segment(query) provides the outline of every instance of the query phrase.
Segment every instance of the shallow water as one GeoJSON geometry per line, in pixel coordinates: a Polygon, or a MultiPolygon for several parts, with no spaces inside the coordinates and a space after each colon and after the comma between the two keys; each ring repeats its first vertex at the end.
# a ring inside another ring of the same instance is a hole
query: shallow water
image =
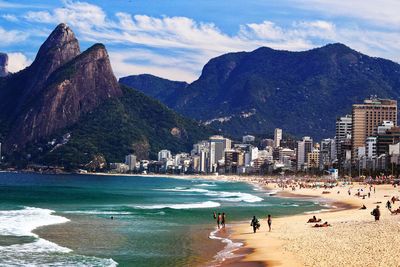
{"type": "MultiPolygon", "coordinates": [[[[254,215],[262,218],[271,213],[274,217],[322,209],[319,205],[311,201],[299,201],[274,197],[247,184],[209,181],[205,180],[186,180],[156,177],[102,176],[82,175],[48,175],[9,173],[0,173],[0,266],[28,265],[55,266],[136,266],[176,266],[201,265],[208,261],[214,250],[227,245],[234,249],[238,244],[231,244],[229,239],[218,239],[211,233],[215,228],[215,222],[212,217],[213,211],[227,213],[227,221],[249,220],[254,215]]],[[[218,258],[230,257],[230,249],[226,249],[217,254],[218,258]]]]}

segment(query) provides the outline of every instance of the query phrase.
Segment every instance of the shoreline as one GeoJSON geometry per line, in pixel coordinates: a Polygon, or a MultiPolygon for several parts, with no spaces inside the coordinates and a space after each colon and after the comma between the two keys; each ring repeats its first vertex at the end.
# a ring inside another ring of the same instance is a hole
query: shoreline
{"type": "MultiPolygon", "coordinates": [[[[387,266],[399,266],[387,249],[382,253],[378,246],[372,247],[364,245],[366,240],[372,244],[387,244],[393,249],[400,244],[400,238],[396,237],[398,224],[400,223],[400,218],[393,215],[384,207],[387,200],[394,195],[399,196],[399,190],[389,185],[376,185],[377,193],[371,192],[371,198],[361,198],[354,196],[356,188],[363,188],[367,194],[368,188],[364,185],[355,184],[350,186],[328,189],[303,189],[294,191],[284,190],[279,192],[276,196],[294,198],[319,198],[319,200],[328,201],[335,208],[325,211],[273,218],[272,231],[268,233],[263,227],[256,235],[249,235],[251,228],[246,224],[239,224],[235,226],[232,238],[244,242],[244,246],[252,251],[237,262],[246,266],[253,266],[252,262],[262,261],[265,266],[340,266],[365,266],[358,264],[368,262],[368,266],[378,266],[377,262],[384,260],[387,266]],[[381,236],[374,234],[376,230],[375,223],[370,213],[376,205],[380,205],[381,219],[378,226],[384,231],[381,236]],[[323,222],[328,221],[333,227],[315,229],[311,226],[315,223],[307,224],[306,221],[314,215],[321,218],[323,222]],[[358,253],[359,247],[365,248],[359,259],[354,259],[354,253],[358,253]],[[358,209],[364,204],[368,207],[365,211],[358,209]],[[349,187],[353,190],[350,196],[346,193],[349,187]],[[334,256],[329,257],[325,255],[327,251],[334,256]],[[340,252],[331,253],[336,247],[340,252]],[[330,191],[330,194],[323,194],[322,191],[330,191]],[[374,249],[380,252],[374,253],[374,249]]],[[[262,226],[267,225],[265,217],[260,220],[262,226]]],[[[276,190],[268,186],[264,189],[276,190]]]]}
{"type": "MultiPolygon", "coordinates": [[[[400,221],[400,216],[391,215],[384,205],[393,196],[400,196],[399,189],[387,184],[383,185],[376,185],[376,193],[370,191],[371,197],[367,199],[366,195],[369,189],[365,184],[358,183],[326,189],[320,188],[305,188],[294,191],[290,189],[282,190],[274,183],[265,184],[273,177],[249,176],[241,176],[173,175],[164,175],[148,174],[144,175],[128,174],[89,173],[85,175],[129,176],[158,177],[195,180],[199,179],[213,181],[240,182],[247,183],[263,191],[271,192],[271,195],[283,198],[304,199],[302,200],[313,199],[326,205],[329,204],[330,208],[300,214],[281,217],[275,217],[272,213],[272,232],[266,232],[266,214],[260,217],[261,230],[253,235],[248,222],[233,221],[228,227],[234,232],[226,237],[234,242],[243,242],[243,246],[233,249],[234,257],[217,263],[214,256],[208,262],[208,266],[313,266],[398,266],[396,259],[390,252],[396,251],[400,243],[400,238],[397,234],[400,221]],[[314,215],[321,218],[323,222],[328,221],[333,227],[315,228],[305,222],[314,215]],[[369,212],[379,203],[382,215],[380,221],[375,222],[369,212]],[[365,198],[354,196],[361,188],[365,198]],[[368,207],[365,211],[358,208],[364,204],[368,207]],[[351,188],[351,196],[347,193],[351,188]],[[385,245],[384,251],[380,248],[385,245]]],[[[396,209],[398,204],[391,206],[396,209]]]]}

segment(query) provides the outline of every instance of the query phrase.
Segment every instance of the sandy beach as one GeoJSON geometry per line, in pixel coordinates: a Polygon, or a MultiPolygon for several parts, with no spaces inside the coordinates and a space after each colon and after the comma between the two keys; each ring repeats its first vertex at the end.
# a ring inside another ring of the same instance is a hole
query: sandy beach
{"type": "MultiPolygon", "coordinates": [[[[332,206],[331,210],[280,218],[273,218],[272,231],[268,232],[266,218],[267,212],[261,220],[261,230],[254,235],[248,222],[234,226],[233,239],[241,240],[250,251],[240,262],[240,266],[250,266],[255,262],[262,262],[267,266],[399,266],[400,262],[396,253],[400,243],[400,215],[392,215],[385,206],[387,201],[393,196],[400,196],[399,188],[395,188],[391,185],[377,185],[375,194],[372,188],[371,198],[354,196],[361,187],[366,195],[369,191],[369,187],[355,183],[351,186],[337,187],[330,189],[298,189],[294,192],[290,189],[281,190],[274,184],[269,184],[268,189],[279,190],[279,196],[288,197],[300,197],[315,198],[332,206]],[[306,223],[313,215],[331,224],[331,227],[321,228],[314,228],[312,223],[306,223]],[[380,221],[376,222],[370,212],[378,205],[380,205],[381,216],[380,221]],[[368,208],[364,210],[358,209],[364,204],[368,208]],[[331,193],[322,194],[323,190],[331,193]],[[351,191],[350,197],[348,193],[349,187],[351,191]]],[[[399,208],[399,202],[392,206],[392,208],[399,208]]]]}

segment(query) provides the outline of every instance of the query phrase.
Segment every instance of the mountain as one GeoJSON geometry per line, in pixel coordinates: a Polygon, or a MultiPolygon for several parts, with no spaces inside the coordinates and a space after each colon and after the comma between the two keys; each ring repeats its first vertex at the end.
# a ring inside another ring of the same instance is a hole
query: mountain
{"type": "Polygon", "coordinates": [[[160,103],[131,88],[126,88],[119,84],[113,73],[106,48],[101,44],[96,44],[81,53],[79,43],[71,29],[66,24],[59,24],[40,48],[36,58],[30,66],[19,72],[0,79],[0,142],[4,143],[2,153],[7,155],[9,160],[17,164],[33,162],[42,164],[61,165],[73,168],[86,164],[99,155],[109,161],[121,162],[126,154],[134,152],[140,154],[142,158],[154,157],[158,150],[165,148],[175,152],[188,150],[196,140],[209,136],[210,130],[178,115],[160,103]]]}
{"type": "Polygon", "coordinates": [[[0,77],[4,77],[8,75],[8,68],[7,70],[8,64],[8,55],[4,53],[0,53],[0,77]]]}
{"type": "MultiPolygon", "coordinates": [[[[276,126],[284,130],[299,137],[309,135],[317,139],[335,136],[335,117],[351,112],[352,104],[374,95],[383,98],[387,97],[400,100],[400,65],[391,61],[362,54],[342,44],[337,43],[303,52],[280,51],[265,47],[249,52],[230,53],[212,59],[205,65],[199,78],[184,89],[169,93],[167,99],[159,99],[183,115],[189,116],[224,132],[237,136],[247,133],[271,133],[276,126]]],[[[149,88],[137,88],[144,92],[149,92],[149,88]]],[[[140,82],[135,82],[139,87],[140,82]]]]}
{"type": "Polygon", "coordinates": [[[143,74],[139,75],[133,75],[125,77],[119,79],[119,82],[129,87],[136,88],[141,91],[145,94],[161,101],[167,105],[171,105],[173,103],[175,95],[180,92],[188,86],[188,83],[184,82],[173,81],[148,74],[143,74]]]}

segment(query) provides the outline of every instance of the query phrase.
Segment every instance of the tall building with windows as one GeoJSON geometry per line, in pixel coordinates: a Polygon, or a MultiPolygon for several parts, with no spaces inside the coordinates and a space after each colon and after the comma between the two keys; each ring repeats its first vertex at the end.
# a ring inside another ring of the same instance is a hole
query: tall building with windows
{"type": "Polygon", "coordinates": [[[297,162],[297,170],[300,171],[301,171],[307,168],[307,159],[308,153],[312,152],[313,148],[313,141],[311,137],[305,136],[307,137],[303,137],[302,141],[298,141],[297,144],[297,152],[296,156],[297,162]]]}
{"type": "Polygon", "coordinates": [[[274,147],[280,147],[280,145],[282,138],[282,129],[278,128],[276,128],[274,134],[274,147]]]}
{"type": "Polygon", "coordinates": [[[345,142],[351,135],[352,131],[352,116],[350,115],[345,115],[345,116],[337,118],[336,123],[336,138],[335,136],[336,150],[337,156],[339,163],[343,161],[342,157],[340,156],[343,154],[341,150],[341,144],[345,142]]]}
{"type": "Polygon", "coordinates": [[[128,167],[128,170],[131,171],[135,170],[136,166],[136,163],[137,159],[135,155],[131,154],[125,157],[125,163],[128,167]]]}
{"type": "Polygon", "coordinates": [[[320,166],[322,169],[326,168],[330,168],[335,160],[337,159],[336,146],[335,139],[324,139],[321,141],[320,150],[320,154],[319,158],[320,166]]]}
{"type": "Polygon", "coordinates": [[[368,159],[372,159],[376,157],[377,155],[377,137],[367,137],[365,145],[365,155],[368,159]]]}
{"type": "Polygon", "coordinates": [[[352,108],[352,158],[353,161],[357,159],[358,152],[358,148],[364,147],[367,137],[376,135],[379,124],[380,125],[385,121],[392,121],[396,127],[397,125],[397,101],[389,99],[381,99],[374,97],[364,100],[364,104],[354,104],[352,108]]]}
{"type": "Polygon", "coordinates": [[[164,161],[172,158],[172,156],[171,151],[167,150],[162,150],[158,152],[158,161],[164,161]]]}

